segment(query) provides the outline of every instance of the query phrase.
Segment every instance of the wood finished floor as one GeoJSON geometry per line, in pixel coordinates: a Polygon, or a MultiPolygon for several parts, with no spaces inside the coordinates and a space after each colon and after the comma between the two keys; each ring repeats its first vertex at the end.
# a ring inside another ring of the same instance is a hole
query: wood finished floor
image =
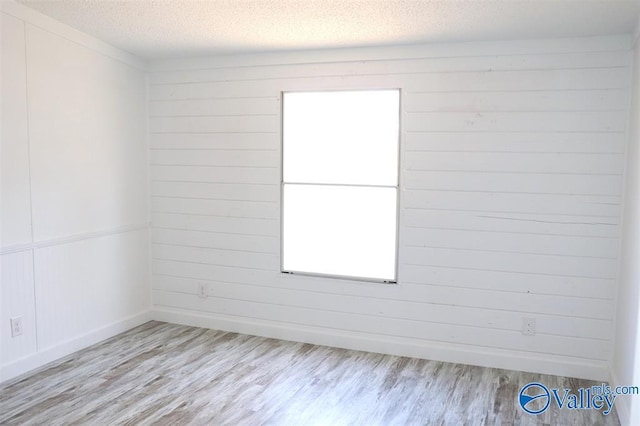
{"type": "Polygon", "coordinates": [[[0,387],[0,425],[59,425],[75,424],[92,425],[263,425],[618,425],[616,413],[606,416],[594,410],[559,410],[553,406],[539,417],[526,414],[517,405],[517,394],[522,386],[532,381],[540,381],[548,386],[576,389],[597,384],[588,381],[353,351],[156,322],[149,323],[59,360],[32,374],[18,378],[0,387]]]}

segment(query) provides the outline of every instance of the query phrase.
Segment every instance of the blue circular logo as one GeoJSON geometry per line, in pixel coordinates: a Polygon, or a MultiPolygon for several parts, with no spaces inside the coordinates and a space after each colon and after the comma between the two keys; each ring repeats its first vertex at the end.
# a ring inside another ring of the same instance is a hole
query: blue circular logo
{"type": "Polygon", "coordinates": [[[551,399],[549,390],[541,383],[529,383],[522,388],[519,394],[519,404],[524,411],[530,414],[537,415],[546,411],[550,404],[551,399]]]}

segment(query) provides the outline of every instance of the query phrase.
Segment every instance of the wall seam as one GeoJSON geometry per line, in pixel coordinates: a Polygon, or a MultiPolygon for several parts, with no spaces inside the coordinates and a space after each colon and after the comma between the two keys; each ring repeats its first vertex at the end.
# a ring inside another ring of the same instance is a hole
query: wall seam
{"type": "Polygon", "coordinates": [[[147,213],[148,231],[147,235],[148,249],[148,279],[149,305],[150,309],[154,309],[154,296],[153,298],[154,284],[153,255],[153,243],[154,229],[152,221],[152,216],[153,208],[152,204],[153,200],[152,191],[153,176],[152,172],[153,166],[151,160],[151,151],[152,153],[151,140],[150,123],[151,119],[150,108],[150,74],[148,70],[145,73],[145,136],[147,164],[147,180],[146,184],[147,194],[147,213]]]}
{"type": "MultiPolygon", "coordinates": [[[[35,241],[33,213],[33,195],[32,172],[32,167],[30,123],[30,116],[29,112],[30,108],[28,81],[29,77],[28,62],[27,31],[27,25],[29,25],[26,21],[22,21],[23,23],[25,66],[25,88],[26,120],[27,146],[28,168],[29,192],[29,206],[30,222],[31,242],[32,246],[35,241]]],[[[36,352],[40,350],[40,345],[38,335],[38,317],[36,283],[35,248],[30,248],[31,256],[32,278],[34,316],[35,328],[34,326],[35,336],[36,352]]]]}

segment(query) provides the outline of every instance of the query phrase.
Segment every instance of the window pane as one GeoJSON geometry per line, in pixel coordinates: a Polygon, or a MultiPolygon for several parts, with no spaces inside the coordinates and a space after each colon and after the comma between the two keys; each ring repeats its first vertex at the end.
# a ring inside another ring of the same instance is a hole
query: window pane
{"type": "Polygon", "coordinates": [[[283,108],[283,150],[284,160],[283,173],[285,182],[358,184],[396,186],[397,182],[399,123],[399,90],[381,90],[375,91],[315,92],[285,93],[283,108]]]}
{"type": "Polygon", "coordinates": [[[283,217],[283,270],[390,280],[395,280],[396,234],[396,188],[325,186],[284,184],[283,217]]]}

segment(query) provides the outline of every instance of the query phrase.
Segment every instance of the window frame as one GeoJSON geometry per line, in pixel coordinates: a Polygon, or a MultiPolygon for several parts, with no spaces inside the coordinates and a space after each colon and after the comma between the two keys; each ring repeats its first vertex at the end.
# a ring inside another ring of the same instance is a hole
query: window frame
{"type": "Polygon", "coordinates": [[[280,275],[297,275],[315,278],[325,278],[350,281],[393,285],[398,284],[399,271],[400,239],[400,222],[402,154],[402,89],[398,87],[378,87],[374,88],[353,88],[288,90],[280,92],[280,210],[280,228],[279,232],[280,248],[280,275]],[[374,92],[377,91],[398,91],[398,112],[397,157],[397,175],[396,185],[337,184],[331,184],[321,183],[317,184],[289,182],[284,182],[284,113],[285,95],[289,93],[320,93],[343,92],[374,92]],[[310,272],[306,271],[288,270],[284,268],[284,184],[315,185],[381,188],[396,188],[396,205],[395,211],[396,217],[395,242],[394,279],[390,279],[310,272]]]}

